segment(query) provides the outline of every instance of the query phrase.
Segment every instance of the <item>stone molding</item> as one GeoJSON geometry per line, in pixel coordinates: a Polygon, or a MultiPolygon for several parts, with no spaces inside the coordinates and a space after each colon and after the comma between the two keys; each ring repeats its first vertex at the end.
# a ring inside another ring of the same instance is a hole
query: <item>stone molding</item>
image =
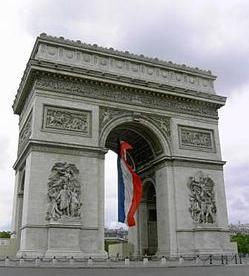
{"type": "Polygon", "coordinates": [[[32,131],[32,125],[31,127],[32,121],[32,111],[31,111],[26,120],[22,128],[19,133],[19,140],[18,149],[18,153],[24,148],[28,141],[31,135],[32,131]]]}
{"type": "Polygon", "coordinates": [[[56,106],[44,105],[43,116],[43,125],[42,129],[51,132],[59,132],[64,134],[81,135],[91,137],[91,128],[92,122],[91,117],[91,111],[82,110],[56,106]]]}
{"type": "Polygon", "coordinates": [[[172,167],[184,167],[188,168],[201,169],[206,170],[204,169],[219,171],[223,171],[223,167],[226,162],[220,160],[216,160],[204,159],[187,157],[177,156],[169,156],[161,155],[147,166],[143,168],[143,169],[139,171],[139,174],[146,172],[146,171],[156,167],[157,169],[162,168],[166,166],[172,167]]]}
{"type": "Polygon", "coordinates": [[[148,121],[149,121],[160,129],[161,131],[168,141],[171,139],[170,118],[166,116],[154,115],[142,112],[131,111],[114,108],[106,107],[101,106],[99,112],[99,120],[100,124],[99,130],[101,134],[102,131],[109,123],[110,122],[122,117],[129,116],[127,117],[132,117],[134,121],[138,121],[143,118],[148,121]]]}
{"type": "Polygon", "coordinates": [[[210,160],[203,160],[197,159],[193,160],[193,159],[186,160],[186,159],[177,158],[172,160],[172,163],[174,167],[178,167],[193,168],[202,169],[223,171],[223,167],[225,163],[224,161],[210,160]]]}
{"type": "Polygon", "coordinates": [[[27,97],[25,102],[21,113],[20,114],[19,119],[19,123],[20,125],[22,121],[25,116],[26,113],[29,108],[32,109],[32,107],[29,107],[29,105],[31,102],[31,100],[34,94],[34,90],[32,89],[27,97]]]}
{"type": "Polygon", "coordinates": [[[212,129],[207,129],[188,126],[182,125],[178,125],[179,148],[182,149],[190,150],[194,150],[212,152],[216,152],[214,137],[214,134],[212,129]]]}
{"type": "Polygon", "coordinates": [[[133,59],[117,55],[104,53],[99,48],[95,48],[93,52],[88,49],[80,48],[78,49],[66,47],[61,44],[50,43],[44,40],[39,42],[37,52],[33,58],[37,60],[43,60],[59,64],[64,64],[69,66],[82,68],[90,70],[99,71],[130,78],[131,77],[135,79],[169,85],[175,87],[180,87],[185,89],[189,89],[206,93],[214,94],[213,80],[216,78],[209,73],[201,71],[195,71],[185,66],[172,66],[173,64],[168,63],[167,65],[162,63],[160,64],[154,61],[143,61],[133,57],[133,59]]]}
{"type": "Polygon", "coordinates": [[[229,229],[217,227],[216,225],[204,225],[204,227],[200,227],[200,226],[194,228],[188,229],[189,228],[183,229],[185,228],[180,228],[176,229],[176,232],[180,233],[181,232],[206,232],[204,231],[213,232],[222,232],[226,233],[229,232],[230,234],[230,230],[229,229]]]}
{"type": "Polygon", "coordinates": [[[45,225],[35,224],[27,224],[23,225],[20,229],[22,230],[28,228],[42,228],[47,229],[52,227],[53,228],[67,228],[71,229],[71,228],[75,229],[86,230],[100,230],[96,227],[90,227],[92,226],[87,227],[83,226],[80,224],[76,225],[76,224],[69,225],[71,224],[52,224],[50,223],[45,225]]]}
{"type": "Polygon", "coordinates": [[[144,91],[136,89],[132,89],[104,84],[97,82],[85,81],[75,78],[69,79],[57,76],[44,76],[38,75],[35,84],[35,89],[50,91],[62,94],[72,94],[89,98],[128,104],[135,106],[139,106],[164,110],[200,116],[217,119],[218,115],[216,104],[208,103],[202,101],[194,100],[168,95],[157,95],[157,93],[144,93],[144,91]]]}
{"type": "Polygon", "coordinates": [[[76,144],[74,145],[66,143],[52,142],[51,141],[43,142],[39,140],[29,139],[28,143],[27,143],[23,149],[19,154],[17,159],[13,167],[15,170],[20,167],[23,166],[23,162],[27,157],[29,153],[33,151],[38,152],[44,152],[60,154],[79,156],[85,156],[91,158],[99,158],[104,159],[104,155],[107,151],[107,149],[105,149],[97,147],[85,146],[81,146],[76,144]]]}

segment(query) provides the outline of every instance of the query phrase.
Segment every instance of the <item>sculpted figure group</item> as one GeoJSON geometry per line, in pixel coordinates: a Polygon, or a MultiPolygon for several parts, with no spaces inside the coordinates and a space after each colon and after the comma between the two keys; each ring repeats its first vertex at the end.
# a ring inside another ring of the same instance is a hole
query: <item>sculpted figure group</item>
{"type": "Polygon", "coordinates": [[[48,201],[49,201],[46,219],[49,220],[54,220],[56,221],[62,218],[75,218],[80,217],[80,209],[81,205],[80,198],[80,185],[78,179],[79,172],[74,164],[61,163],[59,162],[54,165],[51,171],[48,184],[48,201]]]}
{"type": "Polygon", "coordinates": [[[190,206],[189,210],[193,219],[194,223],[201,224],[215,223],[216,212],[216,208],[214,190],[214,183],[212,179],[208,176],[203,174],[202,172],[198,172],[194,177],[190,177],[188,184],[190,191],[191,192],[189,196],[190,202],[190,206]]]}
{"type": "Polygon", "coordinates": [[[83,132],[87,131],[88,124],[87,119],[85,116],[64,111],[55,110],[51,109],[48,109],[47,113],[46,122],[46,126],[49,127],[70,130],[79,131],[83,131],[83,132]]]}

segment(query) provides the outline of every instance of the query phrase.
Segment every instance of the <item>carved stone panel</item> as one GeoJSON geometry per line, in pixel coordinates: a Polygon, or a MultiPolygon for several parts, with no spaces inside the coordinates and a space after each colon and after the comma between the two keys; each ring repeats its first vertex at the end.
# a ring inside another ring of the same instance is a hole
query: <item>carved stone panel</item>
{"type": "Polygon", "coordinates": [[[46,220],[51,221],[65,222],[68,221],[76,221],[80,218],[81,198],[81,192],[79,180],[79,171],[74,164],[69,164],[65,162],[59,162],[55,163],[51,170],[48,183],[48,191],[47,195],[48,199],[48,207],[46,216],[46,220]]]}
{"type": "Polygon", "coordinates": [[[24,147],[28,141],[29,137],[31,136],[32,130],[31,126],[32,118],[32,112],[31,112],[28,117],[21,130],[19,134],[19,139],[18,152],[20,152],[24,147]]]}
{"type": "Polygon", "coordinates": [[[162,116],[154,116],[156,115],[150,116],[148,115],[149,119],[150,117],[154,122],[160,129],[168,140],[171,138],[170,120],[170,117],[162,116]]]}
{"type": "Polygon", "coordinates": [[[193,69],[183,66],[175,65],[171,62],[161,62],[157,59],[152,60],[144,58],[141,61],[141,56],[136,56],[137,60],[133,61],[135,56],[131,54],[132,60],[129,55],[126,55],[127,59],[123,57],[115,57],[112,52],[108,53],[112,55],[107,56],[107,52],[103,54],[103,49],[94,47],[94,52],[89,52],[89,44],[86,51],[82,47],[81,50],[70,49],[59,46],[49,46],[45,44],[41,44],[38,50],[35,59],[44,60],[58,63],[62,63],[76,67],[98,71],[100,70],[104,72],[112,74],[114,76],[122,76],[128,78],[134,78],[146,81],[151,81],[157,83],[171,85],[177,87],[181,87],[212,94],[214,93],[213,78],[210,72],[193,69]],[[146,64],[144,64],[143,60],[146,60],[146,64]],[[95,54],[97,50],[99,54],[95,54]]]}
{"type": "Polygon", "coordinates": [[[100,126],[100,130],[109,122],[114,118],[116,118],[116,119],[125,115],[132,115],[132,112],[131,112],[124,110],[112,108],[106,107],[100,107],[99,118],[100,126]]]}
{"type": "Polygon", "coordinates": [[[189,210],[194,223],[199,224],[211,224],[215,223],[216,217],[216,213],[217,209],[216,208],[214,188],[215,184],[211,178],[207,175],[206,175],[200,170],[194,177],[190,177],[187,185],[190,191],[189,198],[190,205],[189,210]]]}
{"type": "Polygon", "coordinates": [[[60,131],[67,134],[90,136],[91,134],[91,112],[89,111],[76,110],[67,108],[56,107],[52,106],[44,106],[44,110],[43,127],[44,130],[53,131],[60,131]]]}
{"type": "Polygon", "coordinates": [[[190,127],[184,126],[178,126],[180,148],[185,149],[199,150],[215,152],[215,145],[214,141],[213,130],[190,127]]]}
{"type": "Polygon", "coordinates": [[[42,90],[51,90],[60,94],[64,93],[67,94],[67,93],[81,96],[91,98],[115,102],[128,104],[132,105],[145,107],[154,108],[187,114],[202,116],[204,117],[217,118],[217,108],[211,105],[205,105],[200,102],[196,101],[184,101],[175,97],[165,96],[165,98],[158,97],[154,95],[146,93],[141,90],[137,91],[126,89],[117,88],[112,86],[108,87],[90,83],[85,83],[76,79],[69,80],[60,78],[48,76],[44,77],[42,76],[38,76],[35,84],[35,88],[42,90]]]}

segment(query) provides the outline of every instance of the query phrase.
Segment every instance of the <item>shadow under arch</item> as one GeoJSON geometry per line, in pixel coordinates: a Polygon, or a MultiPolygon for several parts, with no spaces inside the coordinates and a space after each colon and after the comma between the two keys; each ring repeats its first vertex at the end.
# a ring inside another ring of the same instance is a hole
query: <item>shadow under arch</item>
{"type": "Polygon", "coordinates": [[[136,168],[140,169],[152,162],[155,161],[163,156],[170,156],[171,152],[168,140],[166,138],[158,127],[150,121],[142,117],[136,120],[131,116],[124,116],[120,118],[115,118],[108,123],[102,130],[100,136],[100,147],[107,148],[117,153],[118,149],[118,139],[126,141],[133,146],[133,150],[131,152],[131,156],[136,166],[136,168]]]}
{"type": "Polygon", "coordinates": [[[143,192],[139,210],[140,230],[140,252],[144,255],[156,255],[158,248],[158,233],[157,228],[158,230],[157,219],[157,197],[155,181],[152,177],[146,177],[143,181],[143,192]]]}

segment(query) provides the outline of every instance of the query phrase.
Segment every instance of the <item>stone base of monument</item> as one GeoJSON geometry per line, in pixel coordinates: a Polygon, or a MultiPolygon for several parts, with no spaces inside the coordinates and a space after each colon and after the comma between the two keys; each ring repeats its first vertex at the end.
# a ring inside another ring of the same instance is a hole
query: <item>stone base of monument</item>
{"type": "Polygon", "coordinates": [[[49,258],[54,256],[58,257],[71,256],[77,258],[84,258],[84,259],[92,257],[95,258],[99,259],[103,259],[107,258],[107,254],[105,251],[101,252],[94,253],[90,252],[77,251],[73,251],[61,250],[62,251],[56,250],[48,250],[45,254],[45,256],[43,257],[49,258]]]}
{"type": "Polygon", "coordinates": [[[52,221],[42,228],[38,236],[34,229],[27,227],[28,232],[30,238],[32,235],[32,239],[25,239],[27,236],[23,236],[20,249],[17,253],[17,257],[33,258],[40,257],[50,258],[57,257],[64,257],[71,258],[69,257],[80,258],[87,258],[91,257],[96,258],[100,258],[104,259],[107,258],[107,253],[102,249],[98,248],[98,228],[87,228],[82,225],[79,220],[73,219],[68,220],[64,220],[52,221]]]}
{"type": "Polygon", "coordinates": [[[54,224],[54,225],[51,224],[49,229],[48,230],[48,249],[45,254],[46,257],[59,256],[71,256],[78,257],[82,256],[82,252],[79,246],[79,241],[80,229],[75,229],[76,225],[67,225],[67,227],[58,224],[58,225],[54,224]]]}

